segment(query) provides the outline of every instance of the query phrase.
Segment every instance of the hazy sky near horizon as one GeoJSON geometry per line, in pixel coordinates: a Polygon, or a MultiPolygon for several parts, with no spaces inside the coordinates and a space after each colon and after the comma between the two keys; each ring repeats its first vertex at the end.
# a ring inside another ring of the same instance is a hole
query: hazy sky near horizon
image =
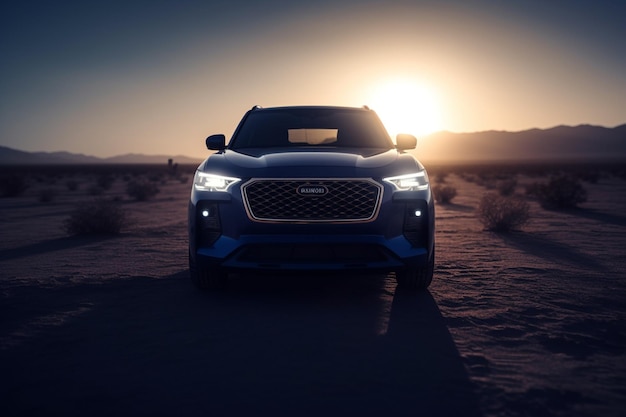
{"type": "Polygon", "coordinates": [[[438,1],[352,0],[320,0],[305,2],[280,0],[140,1],[34,1],[4,3],[0,20],[0,145],[28,151],[69,151],[104,157],[128,153],[205,156],[204,137],[214,133],[231,135],[243,113],[254,105],[370,105],[383,119],[392,134],[401,129],[419,135],[436,129],[463,132],[490,130],[519,130],[588,123],[612,127],[626,122],[626,2],[609,0],[504,2],[495,0],[438,1]]]}

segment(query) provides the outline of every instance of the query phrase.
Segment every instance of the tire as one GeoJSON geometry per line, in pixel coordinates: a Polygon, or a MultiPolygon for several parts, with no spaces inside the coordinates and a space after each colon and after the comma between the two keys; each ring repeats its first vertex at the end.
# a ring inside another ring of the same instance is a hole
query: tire
{"type": "Polygon", "coordinates": [[[396,280],[399,288],[412,291],[422,291],[427,289],[431,283],[433,278],[434,272],[435,255],[433,250],[432,257],[426,266],[423,267],[411,268],[401,271],[396,271],[396,280]]]}
{"type": "Polygon", "coordinates": [[[189,254],[189,268],[191,280],[198,289],[205,290],[220,290],[225,288],[227,283],[227,273],[218,268],[200,267],[196,263],[189,254]]]}

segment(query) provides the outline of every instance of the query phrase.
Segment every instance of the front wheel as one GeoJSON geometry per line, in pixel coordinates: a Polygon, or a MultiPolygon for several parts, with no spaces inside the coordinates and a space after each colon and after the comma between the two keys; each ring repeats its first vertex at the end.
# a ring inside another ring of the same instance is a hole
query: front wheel
{"type": "Polygon", "coordinates": [[[434,267],[435,257],[434,250],[431,258],[427,265],[423,266],[424,267],[409,268],[405,270],[396,272],[396,280],[399,288],[412,291],[425,290],[428,288],[432,281],[434,272],[434,267]]]}
{"type": "Polygon", "coordinates": [[[196,287],[202,290],[217,290],[224,289],[227,282],[227,273],[215,267],[200,267],[195,260],[189,254],[189,264],[190,278],[196,287]]]}

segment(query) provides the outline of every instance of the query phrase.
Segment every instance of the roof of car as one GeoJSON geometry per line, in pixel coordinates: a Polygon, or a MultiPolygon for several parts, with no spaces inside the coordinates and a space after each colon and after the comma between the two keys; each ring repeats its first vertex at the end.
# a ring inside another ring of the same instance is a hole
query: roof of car
{"type": "Polygon", "coordinates": [[[365,106],[361,107],[337,106],[305,105],[291,106],[287,106],[269,107],[265,108],[257,105],[253,106],[251,110],[258,111],[288,110],[295,109],[303,109],[316,110],[320,109],[339,110],[351,110],[372,111],[369,107],[365,106]]]}

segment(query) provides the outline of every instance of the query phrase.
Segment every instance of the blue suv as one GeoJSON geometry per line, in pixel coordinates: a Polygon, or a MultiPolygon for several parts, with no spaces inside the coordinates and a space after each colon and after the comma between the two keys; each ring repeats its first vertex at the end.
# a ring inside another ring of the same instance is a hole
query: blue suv
{"type": "Polygon", "coordinates": [[[225,285],[229,272],[309,272],[340,271],[348,273],[394,272],[399,286],[413,290],[426,289],[432,281],[435,255],[434,234],[434,204],[427,174],[422,164],[405,151],[416,147],[416,137],[404,134],[398,135],[394,144],[375,112],[367,108],[308,106],[264,108],[255,106],[245,114],[227,145],[223,134],[209,136],[206,140],[207,149],[217,151],[200,164],[195,174],[188,211],[189,261],[191,279],[200,289],[219,289],[225,285]]]}

